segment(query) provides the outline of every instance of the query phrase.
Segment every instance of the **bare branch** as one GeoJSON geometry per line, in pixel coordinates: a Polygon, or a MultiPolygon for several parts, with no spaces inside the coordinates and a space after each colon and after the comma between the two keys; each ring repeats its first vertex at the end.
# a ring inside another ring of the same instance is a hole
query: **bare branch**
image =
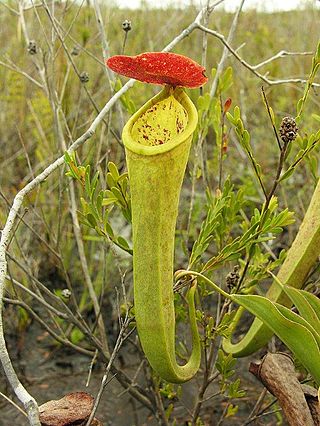
{"type": "Polygon", "coordinates": [[[3,6],[9,10],[9,11],[18,16],[19,16],[19,12],[9,6],[9,5],[2,1],[1,4],[3,6]]]}
{"type": "Polygon", "coordinates": [[[34,84],[40,88],[43,89],[43,85],[38,81],[32,77],[24,71],[14,64],[12,63],[9,64],[2,61],[0,61],[0,65],[4,66],[6,68],[10,69],[10,70],[22,75],[32,82],[34,84]]]}
{"type": "MultiPolygon", "coordinates": [[[[210,96],[211,98],[215,95],[219,80],[219,78],[224,68],[224,66],[228,56],[228,48],[225,46],[217,68],[216,74],[212,83],[210,91],[210,96]]],[[[228,44],[232,42],[238,23],[241,11],[242,11],[243,5],[245,0],[242,0],[236,12],[233,20],[231,25],[227,40],[228,44]]]]}
{"type": "Polygon", "coordinates": [[[265,65],[270,63],[275,60],[288,56],[309,56],[313,55],[313,52],[291,52],[283,50],[281,50],[276,54],[269,58],[261,62],[256,65],[251,66],[253,70],[254,69],[255,70],[265,65]]]}
{"type": "MultiPolygon", "coordinates": [[[[299,83],[304,84],[308,80],[300,78],[278,79],[270,79],[265,76],[257,71],[255,66],[253,66],[244,60],[237,52],[228,42],[223,35],[216,31],[205,27],[199,23],[196,24],[197,28],[219,39],[222,43],[240,63],[260,79],[270,86],[275,85],[290,83],[299,83]]],[[[313,83],[313,87],[320,87],[320,83],[313,83]]]]}

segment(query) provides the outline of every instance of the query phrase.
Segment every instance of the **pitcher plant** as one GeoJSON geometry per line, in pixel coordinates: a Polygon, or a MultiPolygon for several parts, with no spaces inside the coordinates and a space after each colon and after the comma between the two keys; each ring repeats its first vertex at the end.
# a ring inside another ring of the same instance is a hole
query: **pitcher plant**
{"type": "Polygon", "coordinates": [[[180,193],[188,158],[193,134],[197,126],[198,116],[196,108],[182,87],[196,88],[204,84],[207,80],[202,67],[190,59],[173,53],[154,52],[139,55],[135,57],[123,56],[110,57],[106,64],[115,72],[149,83],[164,85],[163,90],[144,105],[132,116],[123,129],[122,139],[125,146],[130,185],[132,209],[133,246],[134,301],[137,330],[143,350],[152,368],[165,380],[175,383],[184,382],[192,378],[200,366],[201,352],[200,340],[197,327],[194,297],[196,289],[196,280],[187,292],[193,349],[189,360],[184,366],[177,363],[175,352],[175,318],[173,284],[173,270],[175,231],[180,193]]]}

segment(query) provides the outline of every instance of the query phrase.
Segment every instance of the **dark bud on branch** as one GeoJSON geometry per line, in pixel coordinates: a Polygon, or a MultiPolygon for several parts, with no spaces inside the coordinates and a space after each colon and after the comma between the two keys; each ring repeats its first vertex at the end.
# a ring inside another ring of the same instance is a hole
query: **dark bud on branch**
{"type": "Polygon", "coordinates": [[[286,144],[296,139],[298,130],[298,128],[294,119],[290,117],[284,117],[282,120],[279,130],[282,141],[286,144]]]}
{"type": "Polygon", "coordinates": [[[27,48],[28,52],[30,55],[34,55],[37,54],[37,45],[35,41],[34,40],[30,40],[27,48]]]}
{"type": "Polygon", "coordinates": [[[80,49],[76,46],[74,46],[71,52],[71,55],[76,56],[78,56],[80,51],[80,49]]]}
{"type": "Polygon", "coordinates": [[[85,84],[85,83],[89,82],[89,74],[86,72],[82,72],[80,75],[80,79],[81,83],[85,84]]]}
{"type": "Polygon", "coordinates": [[[226,284],[228,289],[231,290],[237,286],[240,278],[239,269],[239,265],[235,265],[233,271],[228,274],[226,278],[226,284]]]}
{"type": "Polygon", "coordinates": [[[126,32],[130,31],[132,29],[131,22],[132,21],[130,21],[126,19],[126,20],[122,22],[122,29],[126,32]]]}

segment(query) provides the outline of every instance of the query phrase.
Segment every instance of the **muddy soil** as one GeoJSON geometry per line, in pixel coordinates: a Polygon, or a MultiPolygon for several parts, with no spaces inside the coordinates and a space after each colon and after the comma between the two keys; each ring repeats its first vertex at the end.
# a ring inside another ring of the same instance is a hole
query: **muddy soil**
{"type": "MultiPolygon", "coordinates": [[[[18,338],[14,336],[7,335],[8,348],[15,366],[20,378],[29,391],[40,404],[52,399],[59,399],[64,395],[71,392],[84,391],[96,396],[103,373],[103,364],[96,365],[92,372],[90,383],[86,388],[88,373],[91,360],[85,356],[65,348],[54,345],[52,341],[37,324],[33,323],[23,335],[18,338]]],[[[138,403],[132,400],[114,378],[105,389],[96,417],[106,426],[152,426],[158,424],[148,411],[138,403]]],[[[248,371],[250,359],[239,360],[237,368],[241,377],[242,387],[246,389],[247,395],[238,401],[239,409],[235,416],[224,421],[222,425],[231,426],[244,425],[262,389],[261,385],[248,371]]],[[[26,418],[13,406],[0,397],[0,426],[29,426],[26,418]]],[[[226,399],[216,398],[206,402],[203,417],[206,426],[215,426],[227,403],[226,399]]],[[[197,379],[183,385],[182,405],[177,412],[178,417],[185,418],[186,412],[194,403],[196,393],[197,379]]],[[[124,371],[132,376],[137,368],[134,359],[123,352],[121,356],[125,361],[124,371]]],[[[266,416],[249,424],[254,425],[265,425],[274,426],[278,424],[274,417],[266,416]]],[[[0,390],[17,402],[6,382],[3,373],[0,377],[0,390]]],[[[213,386],[205,395],[210,395],[216,392],[217,388],[213,386]]],[[[182,420],[177,424],[186,425],[186,423],[182,420]]],[[[253,359],[257,359],[256,355],[253,359]]]]}

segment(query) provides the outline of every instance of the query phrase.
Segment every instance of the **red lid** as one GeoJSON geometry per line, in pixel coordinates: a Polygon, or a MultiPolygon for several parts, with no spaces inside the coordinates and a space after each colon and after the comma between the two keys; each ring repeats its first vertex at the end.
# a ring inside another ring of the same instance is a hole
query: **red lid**
{"type": "Polygon", "coordinates": [[[148,52],[135,56],[131,56],[119,55],[111,57],[106,61],[106,65],[115,72],[128,77],[144,82],[162,85],[180,86],[184,87],[195,88],[204,85],[208,79],[205,75],[205,68],[186,56],[168,52],[148,52]]]}

